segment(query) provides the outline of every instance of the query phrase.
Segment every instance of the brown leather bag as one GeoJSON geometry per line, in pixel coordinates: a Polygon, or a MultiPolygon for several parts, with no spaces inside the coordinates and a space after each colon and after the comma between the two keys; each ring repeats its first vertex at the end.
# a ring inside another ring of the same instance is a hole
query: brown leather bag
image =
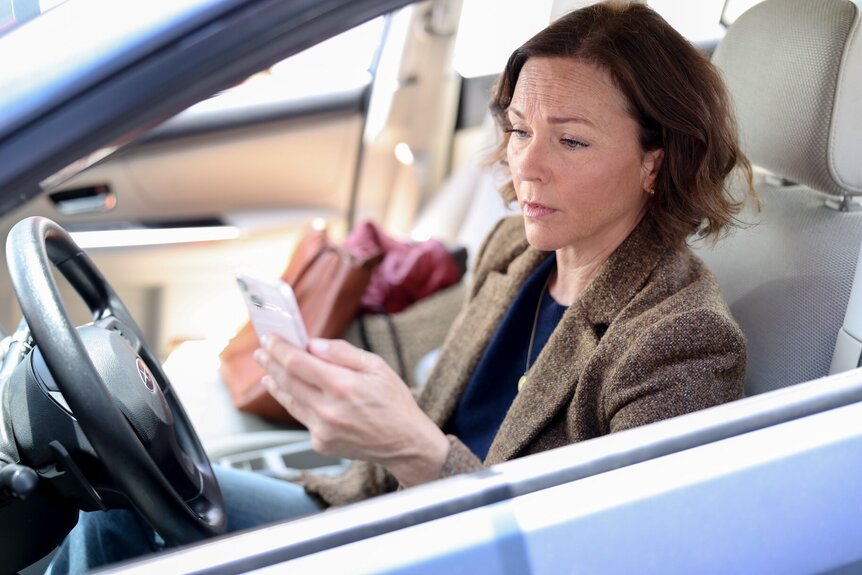
{"type": "MultiPolygon", "coordinates": [[[[376,256],[360,261],[341,247],[331,242],[325,230],[310,229],[299,243],[282,277],[294,290],[309,337],[339,338],[357,314],[362,296],[380,256],[376,256]]],[[[247,322],[220,354],[220,372],[230,392],[234,405],[241,411],[254,414],[270,420],[293,426],[301,425],[269,394],[260,381],[265,372],[253,358],[253,353],[260,345],[252,324],[247,322]]]]}

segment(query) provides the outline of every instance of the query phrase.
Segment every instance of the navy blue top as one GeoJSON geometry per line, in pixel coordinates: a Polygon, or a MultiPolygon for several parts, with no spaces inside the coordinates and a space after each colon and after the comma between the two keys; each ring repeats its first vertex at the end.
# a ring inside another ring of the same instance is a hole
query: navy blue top
{"type": "MultiPolygon", "coordinates": [[[[531,333],[540,296],[555,265],[555,254],[551,254],[531,275],[521,288],[512,305],[505,315],[478,364],[452,416],[443,428],[444,432],[458,437],[479,459],[484,460],[491,443],[516,395],[518,381],[525,371],[531,333]]],[[[530,361],[531,367],[567,308],[557,303],[547,291],[542,299],[530,361]]]]}

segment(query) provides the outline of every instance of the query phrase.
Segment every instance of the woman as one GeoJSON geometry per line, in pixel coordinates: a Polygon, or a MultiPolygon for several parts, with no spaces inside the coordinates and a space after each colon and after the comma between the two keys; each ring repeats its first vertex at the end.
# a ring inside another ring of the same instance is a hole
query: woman
{"type": "MultiPolygon", "coordinates": [[[[440,359],[418,401],[382,359],[341,341],[314,340],[305,351],[273,338],[256,355],[269,374],[264,381],[275,397],[310,430],[317,451],[359,460],[343,478],[305,477],[304,488],[247,474],[218,472],[228,511],[229,527],[234,530],[357,500],[640,425],[736,399],[742,395],[745,360],[745,341],[722,299],[716,280],[685,245],[692,234],[716,238],[742,206],[726,193],[725,181],[736,166],[742,170],[752,196],[750,167],[738,147],[731,113],[721,80],[711,64],[648,7],[640,4],[599,4],[565,15],[514,52],[492,98],[492,109],[504,135],[494,158],[509,167],[512,179],[503,190],[504,197],[519,204],[523,216],[504,219],[492,231],[479,254],[467,302],[444,345],[440,359]]],[[[132,547],[129,528],[120,528],[122,543],[105,543],[104,534],[134,516],[122,511],[101,515],[87,514],[59,552],[54,571],[109,560],[155,547],[132,547]]]]}
{"type": "Polygon", "coordinates": [[[306,489],[332,506],[459,473],[740,398],[745,365],[745,340],[726,308],[714,278],[685,246],[691,234],[717,237],[741,206],[725,193],[725,180],[736,165],[751,183],[750,167],[738,147],[727,98],[719,76],[706,59],[645,5],[600,4],[565,15],[513,53],[493,95],[492,108],[504,136],[495,158],[510,167],[511,181],[503,190],[504,198],[518,202],[523,216],[503,220],[491,233],[479,256],[468,300],[445,345],[440,360],[417,404],[394,373],[380,359],[343,342],[314,341],[308,353],[268,340],[258,358],[271,374],[266,381],[271,392],[310,429],[316,450],[371,462],[355,465],[344,479],[306,478],[306,489]]]}

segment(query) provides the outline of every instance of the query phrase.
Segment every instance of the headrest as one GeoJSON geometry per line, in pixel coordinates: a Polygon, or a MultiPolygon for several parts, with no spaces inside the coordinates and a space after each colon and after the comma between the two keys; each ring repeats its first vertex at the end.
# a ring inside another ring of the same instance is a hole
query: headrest
{"type": "Polygon", "coordinates": [[[862,33],[859,7],[849,0],[766,0],[741,15],[733,24],[716,49],[712,60],[722,72],[735,108],[743,147],[751,162],[777,175],[833,195],[862,194],[862,33]]]}

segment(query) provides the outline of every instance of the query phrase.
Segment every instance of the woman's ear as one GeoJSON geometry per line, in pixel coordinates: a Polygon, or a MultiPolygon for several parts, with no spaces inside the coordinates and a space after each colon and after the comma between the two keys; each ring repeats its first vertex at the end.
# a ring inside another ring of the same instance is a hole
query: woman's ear
{"type": "Polygon", "coordinates": [[[642,166],[642,186],[644,190],[651,195],[654,193],[655,183],[664,158],[664,150],[661,148],[645,151],[642,166]]]}

